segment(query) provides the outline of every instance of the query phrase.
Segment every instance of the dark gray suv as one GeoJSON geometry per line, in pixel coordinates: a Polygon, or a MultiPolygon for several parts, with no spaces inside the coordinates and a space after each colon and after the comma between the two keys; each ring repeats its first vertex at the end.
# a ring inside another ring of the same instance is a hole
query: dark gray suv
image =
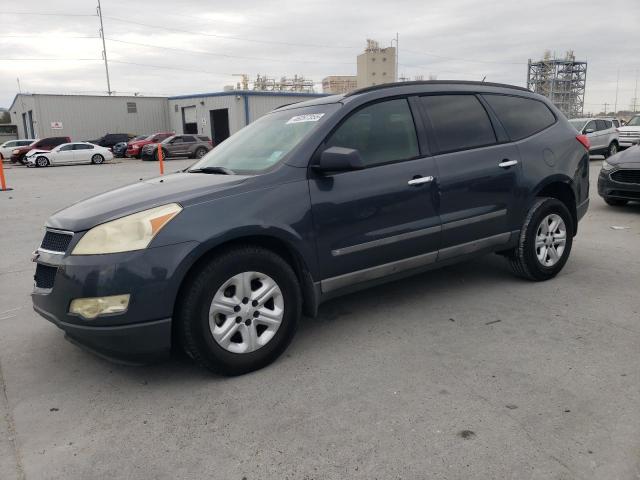
{"type": "Polygon", "coordinates": [[[54,214],[46,223],[46,234],[33,259],[37,263],[33,296],[34,309],[66,332],[68,338],[106,357],[141,363],[168,353],[172,346],[180,346],[197,362],[221,374],[238,374],[263,367],[281,354],[292,338],[301,315],[315,315],[320,304],[331,297],[493,251],[505,256],[517,274],[533,281],[552,279],[567,262],[579,221],[588,209],[588,143],[547,99],[521,88],[491,83],[432,81],[384,85],[283,107],[259,119],[225,141],[185,171],[143,181],[82,201],[54,214]]]}

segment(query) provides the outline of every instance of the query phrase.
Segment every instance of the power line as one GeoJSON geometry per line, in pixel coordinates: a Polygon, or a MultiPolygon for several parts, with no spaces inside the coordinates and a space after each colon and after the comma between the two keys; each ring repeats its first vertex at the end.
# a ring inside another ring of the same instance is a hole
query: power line
{"type": "Polygon", "coordinates": [[[101,37],[91,36],[86,36],[64,35],[7,35],[0,35],[0,39],[3,38],[37,38],[48,39],[52,37],[58,38],[79,39],[98,39],[101,37]]]}
{"type": "MultiPolygon", "coordinates": [[[[235,55],[226,54],[178,48],[174,47],[168,47],[144,43],[121,40],[109,37],[105,39],[111,42],[113,42],[147,47],[152,48],[182,52],[199,55],[212,56],[234,59],[241,59],[278,62],[303,63],[317,64],[322,63],[314,60],[284,59],[280,59],[265,57],[255,57],[235,55]]],[[[353,62],[326,62],[326,64],[334,65],[338,64],[353,65],[353,62]]]]}
{"type": "Polygon", "coordinates": [[[26,12],[9,12],[3,11],[2,13],[5,15],[16,15],[39,16],[51,16],[74,17],[94,17],[98,15],[94,14],[88,14],[66,13],[48,13],[26,12]]]}
{"type": "Polygon", "coordinates": [[[267,40],[252,39],[226,35],[194,31],[172,27],[168,27],[165,25],[150,24],[124,19],[118,17],[104,16],[104,18],[120,22],[153,28],[157,28],[166,31],[172,31],[194,35],[217,38],[228,40],[242,41],[254,43],[270,44],[291,46],[298,47],[323,48],[349,49],[360,48],[341,45],[329,45],[311,44],[287,42],[267,40]]]}

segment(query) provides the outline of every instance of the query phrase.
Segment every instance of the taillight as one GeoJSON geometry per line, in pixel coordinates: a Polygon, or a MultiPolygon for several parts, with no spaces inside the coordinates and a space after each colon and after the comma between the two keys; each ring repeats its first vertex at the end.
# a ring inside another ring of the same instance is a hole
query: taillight
{"type": "Polygon", "coordinates": [[[579,135],[577,135],[576,138],[583,146],[587,151],[590,149],[590,142],[587,136],[583,134],[579,135]]]}

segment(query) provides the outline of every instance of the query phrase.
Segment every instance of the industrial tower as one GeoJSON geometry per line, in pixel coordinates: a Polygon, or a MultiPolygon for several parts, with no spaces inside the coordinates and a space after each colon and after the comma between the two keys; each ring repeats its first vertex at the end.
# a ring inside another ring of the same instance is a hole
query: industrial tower
{"type": "Polygon", "coordinates": [[[543,60],[534,62],[529,58],[527,77],[527,88],[548,98],[553,103],[569,118],[575,118],[583,115],[584,107],[584,98],[586,82],[587,62],[576,61],[573,51],[568,51],[564,59],[552,58],[550,52],[546,51],[543,60]]]}

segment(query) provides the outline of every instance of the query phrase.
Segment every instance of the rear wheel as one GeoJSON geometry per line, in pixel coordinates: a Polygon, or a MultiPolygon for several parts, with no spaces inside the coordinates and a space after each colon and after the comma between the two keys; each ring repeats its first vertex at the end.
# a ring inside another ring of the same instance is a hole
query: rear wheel
{"type": "Polygon", "coordinates": [[[94,154],[91,158],[91,163],[98,165],[103,163],[104,162],[104,158],[102,155],[98,154],[94,154]]]}
{"type": "Polygon", "coordinates": [[[604,153],[604,157],[607,158],[614,155],[618,152],[619,148],[617,142],[613,141],[615,142],[611,142],[607,149],[604,153]]]}
{"type": "Polygon", "coordinates": [[[37,167],[45,167],[49,166],[50,162],[49,162],[48,158],[47,158],[43,156],[38,156],[35,161],[37,167]]]}
{"type": "Polygon", "coordinates": [[[194,154],[194,158],[199,159],[201,159],[207,153],[207,149],[205,148],[201,147],[197,149],[194,154]]]}
{"type": "Polygon", "coordinates": [[[217,373],[225,375],[238,375],[264,367],[276,359],[285,349],[293,337],[301,311],[301,294],[296,275],[288,263],[271,251],[260,247],[244,246],[231,249],[213,258],[200,268],[183,291],[183,297],[179,300],[176,317],[182,344],[187,354],[200,364],[217,373]]]}
{"type": "Polygon", "coordinates": [[[508,256],[512,269],[518,276],[535,281],[543,281],[555,277],[565,265],[571,251],[574,228],[573,218],[565,205],[555,198],[539,198],[530,209],[523,225],[517,247],[512,250],[508,256]]]}
{"type": "Polygon", "coordinates": [[[608,205],[613,206],[624,206],[629,202],[627,201],[629,200],[606,197],[605,196],[604,200],[608,205]]]}

